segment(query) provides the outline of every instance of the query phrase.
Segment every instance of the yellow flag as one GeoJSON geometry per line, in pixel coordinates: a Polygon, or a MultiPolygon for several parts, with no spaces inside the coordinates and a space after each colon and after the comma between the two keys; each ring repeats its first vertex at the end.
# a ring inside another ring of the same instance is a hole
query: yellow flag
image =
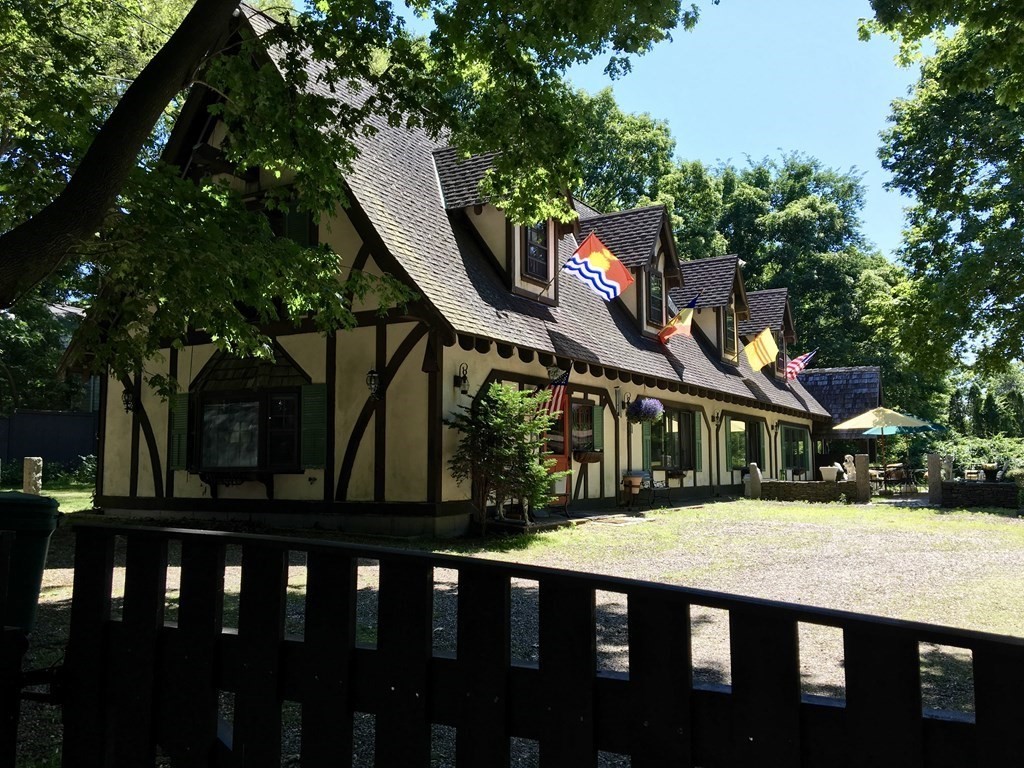
{"type": "Polygon", "coordinates": [[[758,371],[769,363],[774,363],[779,351],[771,330],[766,327],[754,340],[745,346],[744,351],[753,370],[758,371]]]}

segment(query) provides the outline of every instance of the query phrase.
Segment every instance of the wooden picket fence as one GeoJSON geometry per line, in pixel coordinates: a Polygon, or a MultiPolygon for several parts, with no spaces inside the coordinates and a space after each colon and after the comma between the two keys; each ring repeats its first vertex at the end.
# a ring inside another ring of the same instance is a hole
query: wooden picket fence
{"type": "Polygon", "coordinates": [[[455,763],[461,768],[509,766],[511,737],[535,740],[542,768],[595,767],[599,751],[628,755],[631,768],[651,766],[957,766],[1024,765],[1024,640],[634,581],[458,557],[264,536],[76,525],[75,577],[66,676],[64,766],[154,766],[160,758],[175,766],[282,766],[282,710],[300,708],[302,768],[352,765],[354,713],[373,714],[376,766],[430,767],[432,723],[455,728],[455,763]],[[920,643],[968,648],[973,653],[974,715],[922,710],[920,643]],[[801,693],[800,623],[837,627],[844,638],[845,699],[828,699],[801,693]],[[694,685],[690,617],[695,605],[728,611],[731,685],[694,685]],[[595,635],[595,590],[625,594],[628,628],[628,673],[598,671],[595,635]],[[510,593],[517,578],[537,583],[539,662],[510,659],[510,593]],[[434,568],[457,571],[457,645],[454,654],[433,651],[434,568]],[[356,642],[357,571],[362,557],[380,563],[375,644],[356,642]],[[301,636],[285,636],[289,558],[300,556],[308,567],[301,636]],[[241,552],[241,583],[236,628],[224,628],[224,563],[228,550],[241,552]],[[169,543],[180,556],[180,592],[174,623],[166,620],[169,543]],[[117,536],[126,541],[124,597],[117,617],[112,594],[117,536]],[[223,717],[222,698],[233,694],[231,717],[223,717]]]}

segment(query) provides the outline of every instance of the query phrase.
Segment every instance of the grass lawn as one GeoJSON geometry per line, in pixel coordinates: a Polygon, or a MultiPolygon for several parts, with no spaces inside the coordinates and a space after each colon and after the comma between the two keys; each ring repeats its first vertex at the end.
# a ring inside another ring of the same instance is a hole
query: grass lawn
{"type": "MultiPolygon", "coordinates": [[[[93,502],[94,484],[84,484],[82,485],[71,485],[54,488],[44,488],[42,495],[55,498],[58,502],[60,512],[66,514],[93,509],[93,502]]],[[[20,491],[20,488],[2,488],[1,491],[20,491]]]]}

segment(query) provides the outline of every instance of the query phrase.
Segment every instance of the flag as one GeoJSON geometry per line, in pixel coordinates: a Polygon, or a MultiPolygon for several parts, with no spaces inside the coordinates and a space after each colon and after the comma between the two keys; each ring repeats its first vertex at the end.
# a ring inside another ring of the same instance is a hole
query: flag
{"type": "Polygon", "coordinates": [[[563,404],[568,386],[570,371],[567,370],[549,383],[549,387],[551,392],[551,397],[545,406],[547,413],[552,414],[563,410],[563,404]]]}
{"type": "Polygon", "coordinates": [[[667,344],[669,339],[678,332],[687,337],[691,337],[691,325],[694,312],[700,294],[698,293],[694,298],[667,323],[658,335],[659,340],[664,344],[667,344]]]}
{"type": "Polygon", "coordinates": [[[628,270],[609,250],[593,232],[586,237],[562,268],[574,273],[605,301],[612,301],[634,282],[628,270]]]}
{"type": "Polygon", "coordinates": [[[818,350],[807,353],[792,360],[787,364],[785,373],[788,380],[795,380],[800,372],[806,367],[818,350]]]}
{"type": "Polygon", "coordinates": [[[766,365],[775,361],[778,355],[779,350],[773,335],[771,329],[766,327],[760,334],[744,347],[744,351],[753,370],[758,371],[766,365]]]}

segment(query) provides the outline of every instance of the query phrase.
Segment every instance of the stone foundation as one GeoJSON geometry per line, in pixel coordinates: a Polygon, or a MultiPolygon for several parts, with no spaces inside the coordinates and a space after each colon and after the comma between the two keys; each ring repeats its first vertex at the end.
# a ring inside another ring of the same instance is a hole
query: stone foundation
{"type": "Polygon", "coordinates": [[[835,502],[846,500],[851,501],[856,499],[857,491],[857,483],[853,481],[832,482],[828,481],[781,481],[764,479],[761,483],[761,499],[780,501],[835,502]]]}
{"type": "Polygon", "coordinates": [[[957,508],[992,507],[1020,510],[1019,489],[1016,483],[1008,482],[999,483],[981,482],[942,482],[942,506],[957,508]]]}

